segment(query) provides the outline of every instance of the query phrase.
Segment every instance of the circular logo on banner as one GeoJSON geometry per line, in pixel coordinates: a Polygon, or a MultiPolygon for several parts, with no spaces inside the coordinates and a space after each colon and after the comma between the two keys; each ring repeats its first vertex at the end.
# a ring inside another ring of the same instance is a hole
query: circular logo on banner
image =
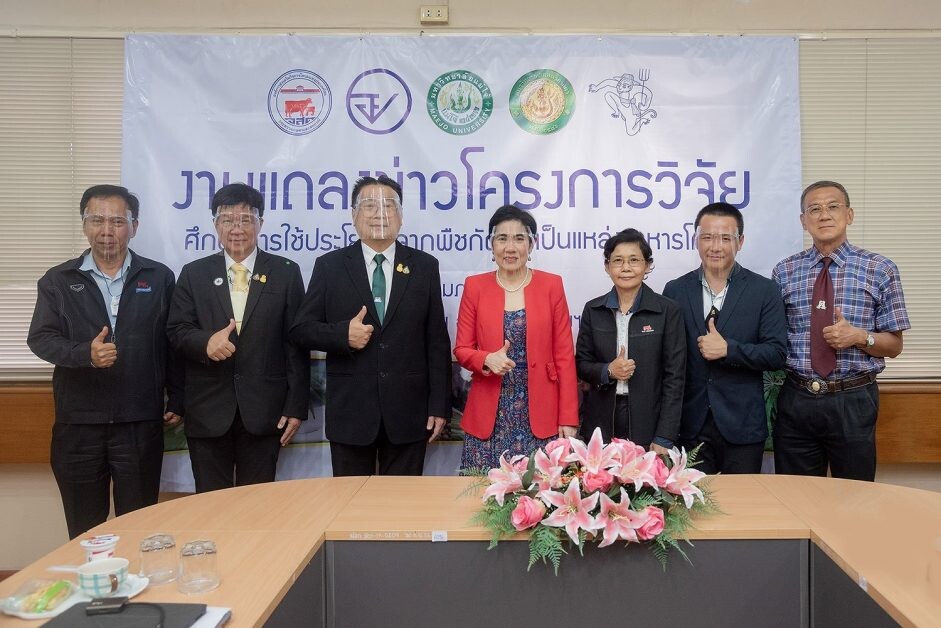
{"type": "Polygon", "coordinates": [[[374,134],[386,134],[394,132],[403,124],[409,115],[412,107],[412,96],[404,80],[393,71],[382,68],[375,68],[364,72],[355,78],[349,87],[346,104],[348,114],[353,123],[362,130],[374,134]]]}
{"type": "Polygon", "coordinates": [[[550,69],[539,69],[527,73],[518,79],[511,90],[509,102],[510,112],[517,125],[530,133],[543,135],[555,132],[564,127],[572,116],[575,106],[575,95],[571,84],[562,74],[550,69]]]}
{"type": "Polygon", "coordinates": [[[457,70],[440,75],[434,80],[428,92],[426,103],[429,116],[438,128],[453,135],[466,135],[479,130],[489,119],[493,110],[493,99],[491,91],[486,82],[474,73],[464,70],[457,70]]]}
{"type": "Polygon", "coordinates": [[[268,111],[272,120],[279,129],[291,135],[304,135],[312,132],[321,126],[329,115],[332,105],[332,97],[328,84],[317,74],[309,70],[295,69],[282,74],[273,84],[268,93],[268,111]]]}

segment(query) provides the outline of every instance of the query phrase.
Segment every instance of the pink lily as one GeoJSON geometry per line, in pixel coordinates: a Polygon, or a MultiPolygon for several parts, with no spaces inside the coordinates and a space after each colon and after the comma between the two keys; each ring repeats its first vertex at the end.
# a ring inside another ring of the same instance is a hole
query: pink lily
{"type": "Polygon", "coordinates": [[[492,484],[485,490],[482,501],[486,502],[488,498],[492,496],[501,507],[504,502],[505,495],[522,489],[522,478],[519,471],[503,454],[500,459],[500,468],[491,469],[488,473],[488,478],[492,484]]]}
{"type": "Polygon", "coordinates": [[[564,527],[571,540],[575,543],[579,544],[578,533],[579,528],[590,532],[597,528],[596,520],[588,513],[598,504],[599,493],[595,492],[586,498],[582,498],[578,480],[577,477],[571,481],[567,490],[563,493],[552,491],[541,491],[538,496],[546,503],[556,508],[549,517],[543,520],[543,525],[554,527],[564,527]]]}
{"type": "Polygon", "coordinates": [[[562,448],[555,448],[547,452],[540,449],[535,454],[535,471],[534,478],[540,490],[557,489],[562,485],[561,477],[566,465],[562,460],[565,452],[562,448]]]}
{"type": "Polygon", "coordinates": [[[545,452],[550,455],[556,450],[558,449],[562,451],[561,455],[561,459],[566,458],[571,452],[571,445],[568,438],[560,438],[550,441],[544,448],[545,452]]]}
{"type": "Polygon", "coordinates": [[[704,496],[701,490],[694,484],[707,474],[687,466],[687,454],[684,447],[681,451],[674,448],[669,451],[669,455],[673,464],[664,486],[665,490],[673,494],[682,495],[687,508],[691,508],[697,496],[704,504],[704,496]]]}
{"type": "Polygon", "coordinates": [[[630,498],[623,487],[620,490],[620,502],[615,502],[605,494],[600,496],[601,511],[596,520],[598,525],[597,529],[603,529],[603,540],[598,547],[604,547],[612,544],[620,539],[630,542],[638,542],[638,538],[636,530],[645,524],[649,516],[644,512],[632,511],[630,498]]]}
{"type": "Polygon", "coordinates": [[[618,452],[616,448],[604,445],[600,428],[595,428],[587,446],[580,440],[572,438],[570,442],[572,446],[572,454],[567,458],[567,462],[576,462],[583,466],[585,471],[592,473],[597,473],[603,469],[609,469],[616,464],[615,457],[618,452]]]}
{"type": "Polygon", "coordinates": [[[623,462],[615,474],[621,484],[633,484],[636,491],[640,491],[643,485],[646,484],[654,488],[658,488],[655,473],[656,468],[655,463],[656,454],[652,452],[646,452],[641,456],[635,457],[627,462],[623,462]]]}

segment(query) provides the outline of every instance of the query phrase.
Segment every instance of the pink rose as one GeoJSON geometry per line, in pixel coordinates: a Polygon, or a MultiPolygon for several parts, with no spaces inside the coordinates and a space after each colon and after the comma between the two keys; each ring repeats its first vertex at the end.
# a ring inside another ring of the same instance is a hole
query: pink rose
{"type": "Polygon", "coordinates": [[[664,528],[664,516],[663,511],[655,506],[648,506],[643,512],[647,517],[645,523],[636,530],[638,538],[642,540],[649,540],[654,538],[662,532],[664,528]]]}
{"type": "Polygon", "coordinates": [[[511,514],[511,521],[514,527],[518,531],[522,531],[535,526],[542,520],[546,512],[546,506],[541,502],[524,495],[525,496],[521,496],[516,507],[511,514]]]}
{"type": "Polygon", "coordinates": [[[582,477],[583,487],[586,492],[592,492],[599,491],[606,492],[613,482],[613,477],[608,471],[601,469],[596,473],[586,472],[582,477]]]}
{"type": "Polygon", "coordinates": [[[656,456],[652,471],[657,487],[663,487],[666,483],[670,474],[670,470],[660,456],[656,456]]]}

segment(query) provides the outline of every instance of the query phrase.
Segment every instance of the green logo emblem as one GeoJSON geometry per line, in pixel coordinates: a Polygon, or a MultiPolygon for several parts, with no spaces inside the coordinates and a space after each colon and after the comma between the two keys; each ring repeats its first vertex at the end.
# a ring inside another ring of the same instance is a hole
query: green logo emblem
{"type": "Polygon", "coordinates": [[[440,129],[453,135],[467,135],[480,129],[489,119],[493,110],[493,98],[489,86],[477,74],[464,70],[456,70],[441,75],[433,81],[427,95],[427,110],[432,121],[440,129]]]}
{"type": "Polygon", "coordinates": [[[575,106],[575,95],[572,85],[562,74],[550,69],[539,69],[527,73],[518,79],[511,90],[509,103],[510,113],[517,125],[528,132],[543,135],[556,132],[565,126],[573,114],[575,106]]]}

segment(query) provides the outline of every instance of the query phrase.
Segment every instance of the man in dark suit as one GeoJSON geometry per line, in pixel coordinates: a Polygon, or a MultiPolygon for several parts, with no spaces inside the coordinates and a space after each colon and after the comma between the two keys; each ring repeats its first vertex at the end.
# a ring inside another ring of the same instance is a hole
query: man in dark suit
{"type": "Polygon", "coordinates": [[[702,263],[699,268],[666,284],[663,294],[679,303],[684,318],[687,341],[686,381],[680,437],[682,444],[689,449],[702,444],[699,455],[701,470],[707,473],[760,473],[764,442],[768,435],[763,390],[763,371],[783,368],[786,355],[786,330],[783,301],[775,283],[740,266],[734,259],[744,242],[742,213],[731,204],[719,202],[704,206],[695,219],[697,247],[702,263]]]}
{"type": "Polygon", "coordinates": [[[394,180],[381,176],[360,178],[352,190],[352,216],[360,241],[317,259],[305,298],[291,332],[292,339],[303,346],[326,352],[326,434],[330,441],[333,475],[421,475],[427,443],[437,438],[450,414],[450,343],[443,312],[438,264],[434,257],[395,241],[402,223],[401,188],[394,180]]]}
{"type": "Polygon", "coordinates": [[[197,492],[274,481],[279,448],[288,444],[307,413],[309,382],[309,353],[288,342],[288,331],[303,297],[303,283],[298,265],[288,259],[257,250],[257,238],[263,223],[264,200],[261,192],[239,182],[219,188],[212,200],[214,223],[223,251],[190,263],[183,267],[171,305],[167,329],[172,344],[186,359],[187,414],[184,423],[197,492]]]}

